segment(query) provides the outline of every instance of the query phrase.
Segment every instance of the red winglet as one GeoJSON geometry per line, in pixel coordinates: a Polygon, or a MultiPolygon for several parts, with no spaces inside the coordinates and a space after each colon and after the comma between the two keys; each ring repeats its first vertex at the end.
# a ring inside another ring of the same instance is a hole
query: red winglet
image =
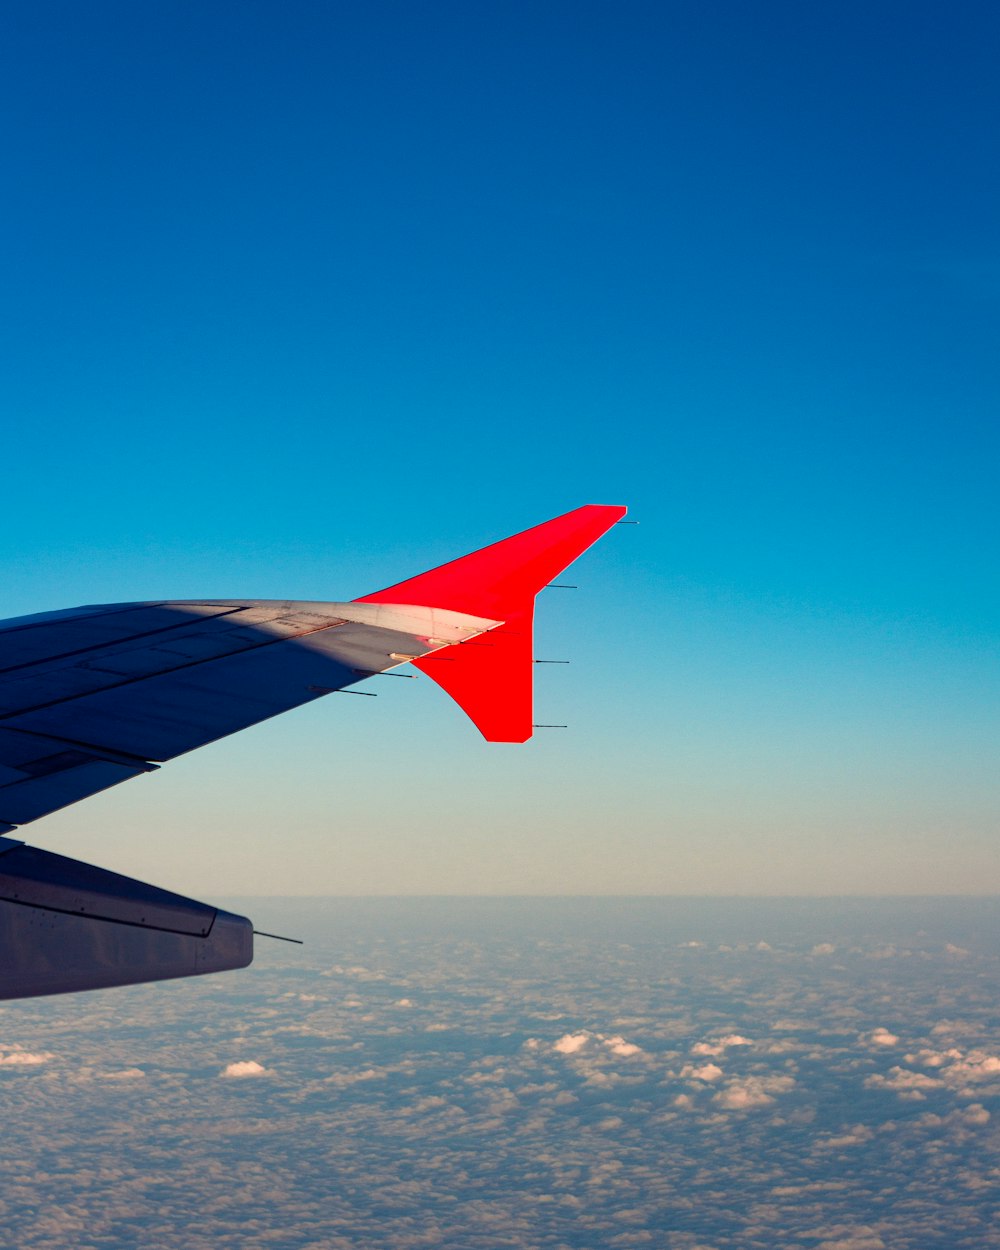
{"type": "Polygon", "coordinates": [[[358,601],[429,606],[505,622],[501,626],[474,639],[435,651],[413,662],[457,701],[490,742],[524,742],[532,734],[532,627],[535,594],[625,515],[626,507],[587,505],[379,592],[361,597],[358,601]]]}

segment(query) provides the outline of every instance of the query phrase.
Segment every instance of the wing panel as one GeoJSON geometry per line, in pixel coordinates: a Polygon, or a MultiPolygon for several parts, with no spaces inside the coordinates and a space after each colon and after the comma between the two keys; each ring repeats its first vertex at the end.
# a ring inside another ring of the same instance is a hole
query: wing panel
{"type": "Polygon", "coordinates": [[[129,767],[104,759],[94,758],[59,773],[14,783],[0,788],[0,821],[14,825],[26,823],[108,788],[148,770],[141,767],[129,767]]]}
{"type": "Polygon", "coordinates": [[[203,937],[210,933],[216,914],[215,908],[144,883],[46,851],[16,844],[0,856],[0,899],[26,906],[52,909],[98,919],[203,937]]]}
{"type": "Polygon", "coordinates": [[[145,761],[115,758],[84,748],[74,741],[0,728],[0,823],[15,825],[33,820],[155,767],[145,761]]]}
{"type": "Polygon", "coordinates": [[[317,698],[320,693],[356,682],[359,676],[337,662],[292,644],[278,644],[129,683],[20,715],[5,722],[12,727],[54,736],[71,733],[79,741],[155,760],[168,759],[317,698]]]}
{"type": "Polygon", "coordinates": [[[17,618],[0,624],[0,673],[23,665],[41,662],[49,664],[61,657],[183,627],[195,620],[230,615],[235,606],[204,603],[164,604],[109,604],[103,608],[83,608],[36,618],[17,618]]]}
{"type": "Polygon", "coordinates": [[[421,654],[429,649],[427,643],[410,634],[350,623],[229,656],[118,684],[113,687],[7,717],[4,726],[58,738],[72,739],[98,750],[107,749],[148,760],[166,760],[362,680],[366,676],[400,663],[393,655],[421,654]]]}
{"type": "MultiPolygon", "coordinates": [[[[6,667],[0,667],[0,716],[24,712],[169,671],[274,643],[279,640],[339,624],[339,618],[330,612],[324,618],[314,615],[305,623],[298,614],[283,611],[284,605],[220,609],[214,605],[215,618],[205,620],[197,605],[173,605],[173,627],[106,645],[91,644],[44,660],[37,657],[32,663],[7,664],[6,636],[0,632],[0,651],[6,667]]],[[[89,626],[78,639],[81,643],[89,636],[89,626]]],[[[69,641],[64,624],[61,646],[69,641]]]]}

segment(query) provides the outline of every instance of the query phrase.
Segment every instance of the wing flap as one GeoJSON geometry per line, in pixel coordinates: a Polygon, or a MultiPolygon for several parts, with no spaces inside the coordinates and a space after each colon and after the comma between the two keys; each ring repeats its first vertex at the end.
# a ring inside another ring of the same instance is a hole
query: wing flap
{"type": "Polygon", "coordinates": [[[156,767],[147,761],[113,758],[81,747],[78,743],[57,738],[0,728],[0,823],[12,826],[28,822],[156,767]]]}

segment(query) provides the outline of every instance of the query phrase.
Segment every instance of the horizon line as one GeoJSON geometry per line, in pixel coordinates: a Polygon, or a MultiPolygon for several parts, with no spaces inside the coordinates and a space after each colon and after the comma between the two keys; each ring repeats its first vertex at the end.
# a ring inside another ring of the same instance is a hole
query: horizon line
{"type": "Polygon", "coordinates": [[[956,891],[931,893],[809,893],[767,894],[761,893],[675,894],[659,893],[631,894],[455,893],[276,893],[272,894],[246,893],[224,894],[220,897],[247,899],[303,899],[426,900],[459,899],[463,900],[616,901],[654,900],[720,901],[881,900],[919,900],[972,899],[1000,901],[1000,891],[972,893],[956,891]]]}

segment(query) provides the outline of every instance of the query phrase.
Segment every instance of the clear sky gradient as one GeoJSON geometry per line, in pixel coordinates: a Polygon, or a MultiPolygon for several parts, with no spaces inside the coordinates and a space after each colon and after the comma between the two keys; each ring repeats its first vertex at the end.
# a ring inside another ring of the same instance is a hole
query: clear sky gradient
{"type": "Polygon", "coordinates": [[[0,109],[4,117],[0,385],[5,453],[1,616],[90,602],[186,596],[352,598],[583,503],[627,503],[641,526],[615,529],[573,569],[579,590],[543,594],[537,654],[574,663],[537,669],[537,719],[570,724],[522,748],[490,747],[429,680],[377,682],[378,700],[333,696],[32,826],[32,841],[200,896],[234,893],[782,893],[998,891],[998,337],[1000,301],[1000,11],[987,3],[290,3],[9,3],[0,10],[0,109]]]}

